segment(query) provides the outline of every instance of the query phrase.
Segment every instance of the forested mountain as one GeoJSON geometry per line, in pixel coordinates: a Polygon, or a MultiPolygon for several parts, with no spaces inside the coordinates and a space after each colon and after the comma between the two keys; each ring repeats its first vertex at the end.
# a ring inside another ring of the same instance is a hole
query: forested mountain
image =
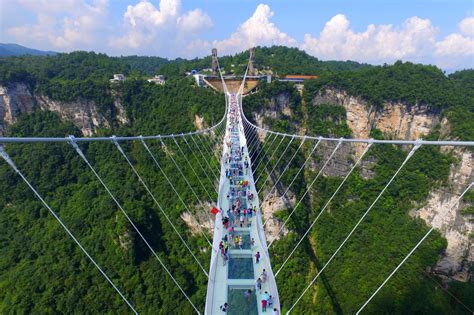
{"type": "MultiPolygon", "coordinates": [[[[0,58],[0,85],[4,92],[0,101],[0,114],[5,121],[6,136],[83,136],[86,129],[95,136],[168,134],[194,130],[199,125],[210,126],[219,121],[224,113],[224,97],[209,89],[197,88],[184,72],[210,67],[210,58],[168,60],[157,57],[112,57],[87,51],[51,56],[27,56],[0,58]],[[144,80],[154,74],[164,74],[168,79],[163,87],[144,80]],[[109,83],[114,73],[124,73],[128,80],[120,83],[109,83]],[[83,127],[86,119],[95,127],[83,127]]],[[[411,138],[420,135],[427,139],[474,140],[474,77],[471,69],[446,76],[436,67],[401,63],[390,66],[373,66],[350,62],[323,62],[297,49],[282,47],[256,49],[256,68],[279,74],[316,74],[321,78],[306,82],[302,96],[290,83],[261,84],[257,93],[243,99],[246,116],[259,124],[280,131],[339,137],[411,138]],[[409,122],[410,128],[394,124],[387,117],[399,112],[400,121],[409,122]],[[416,117],[423,117],[424,124],[416,125],[416,117]]],[[[141,314],[191,314],[192,309],[82,160],[68,144],[25,144],[4,146],[14,161],[134,304],[141,314]]],[[[5,163],[0,162],[0,313],[127,313],[127,307],[42,205],[5,163]]],[[[433,191],[445,187],[450,191],[456,186],[451,177],[462,159],[459,152],[427,147],[420,149],[348,245],[343,255],[332,264],[295,310],[295,314],[352,314],[429,227],[425,221],[410,214],[427,205],[433,191]]],[[[292,303],[318,269],[327,259],[406,155],[406,147],[377,146],[370,150],[362,167],[352,175],[333,203],[330,213],[326,213],[277,279],[282,305],[292,303]]],[[[123,158],[112,143],[80,144],[91,164],[95,167],[199,309],[204,307],[207,280],[123,158]]],[[[440,278],[429,272],[450,247],[445,235],[434,233],[367,308],[369,314],[467,314],[466,310],[443,291],[440,278]]],[[[316,183],[288,226],[288,235],[281,237],[270,251],[274,269],[279,266],[340,182],[347,167],[355,160],[354,148],[348,146],[337,157],[343,165],[331,165],[316,183]]],[[[123,144],[125,150],[206,269],[210,258],[205,241],[181,216],[186,212],[140,142],[123,144]]],[[[207,207],[217,199],[214,192],[210,199],[199,183],[201,178],[209,188],[212,183],[184,143],[180,143],[198,172],[196,177],[173,141],[149,141],[150,147],[194,214],[198,216],[203,211],[169,157],[176,158],[207,207]]],[[[331,148],[323,145],[311,166],[306,169],[291,188],[292,195],[300,198],[331,148]]],[[[446,288],[473,310],[473,283],[453,281],[446,288]]],[[[219,57],[220,65],[227,71],[244,72],[249,53],[219,57]]],[[[282,189],[287,187],[311,149],[309,141],[296,156],[282,180],[282,189]]],[[[279,223],[286,218],[292,206],[273,209],[272,215],[279,223]]],[[[279,173],[300,143],[294,142],[276,169],[279,173]]],[[[208,149],[204,158],[217,169],[219,163],[208,149]]],[[[464,202],[472,202],[472,193],[464,202]]],[[[466,211],[465,220],[473,217],[466,211]]]]}
{"type": "Polygon", "coordinates": [[[420,104],[428,106],[429,110],[433,112],[441,113],[450,119],[452,130],[452,136],[461,139],[470,140],[474,139],[474,129],[472,125],[474,118],[474,92],[473,71],[460,71],[446,77],[442,71],[434,66],[418,65],[410,63],[397,62],[392,66],[387,66],[366,68],[359,71],[343,72],[329,75],[324,73],[320,79],[310,81],[306,86],[306,93],[307,101],[318,91],[323,87],[331,87],[343,90],[352,95],[360,96],[371,105],[381,107],[383,103],[389,101],[415,105],[420,104]]]}
{"type": "MultiPolygon", "coordinates": [[[[391,66],[372,67],[336,73],[323,73],[319,79],[306,81],[302,96],[290,83],[276,82],[261,86],[260,92],[244,98],[244,110],[247,116],[257,124],[275,131],[316,136],[365,138],[414,139],[417,134],[426,139],[474,139],[474,99],[472,93],[472,71],[464,71],[447,76],[435,67],[398,62],[391,66]]],[[[464,190],[474,178],[472,166],[460,171],[464,163],[472,163],[472,151],[455,151],[423,146],[409,162],[343,250],[339,258],[335,259],[295,309],[297,313],[331,314],[336,313],[351,314],[355,312],[429,228],[420,218],[427,209],[433,216],[451,207],[442,203],[430,205],[435,198],[453,198],[452,191],[464,190]],[[468,178],[458,179],[461,171],[468,178]]],[[[310,281],[329,258],[399,165],[407,153],[404,147],[379,145],[371,148],[360,166],[350,177],[331,203],[328,212],[324,213],[277,278],[282,305],[291,305],[310,281]]],[[[473,235],[468,233],[472,221],[472,192],[465,197],[464,206],[449,214],[458,224],[451,221],[441,234],[432,235],[369,305],[365,312],[371,314],[469,314],[468,310],[441,289],[441,283],[472,310],[473,280],[465,282],[452,281],[447,284],[432,273],[445,273],[444,257],[453,253],[445,238],[446,231],[460,230],[465,235],[448,238],[451,244],[463,243],[459,269],[472,274],[472,261],[469,253],[473,235]]],[[[335,146],[322,143],[314,156],[313,165],[290,186],[302,163],[309,155],[315,143],[305,142],[302,153],[297,154],[288,169],[284,168],[300,144],[300,140],[292,142],[281,162],[276,164],[291,139],[287,139],[279,146],[279,140],[262,147],[274,159],[267,160],[269,170],[275,167],[275,179],[284,172],[277,195],[272,194],[263,206],[264,212],[271,214],[267,219],[276,222],[277,230],[294,208],[335,146]],[[280,197],[289,187],[290,191],[285,198],[280,197]]],[[[305,197],[288,222],[288,235],[282,236],[274,244],[271,251],[273,269],[278,269],[329,199],[361,151],[357,146],[343,145],[325,171],[310,190],[310,197],[305,197]]],[[[276,180],[264,184],[258,182],[259,189],[268,192],[276,180]]],[[[262,154],[253,164],[261,166],[255,172],[263,172],[262,154]]],[[[438,224],[447,218],[437,216],[438,224]]]]}
{"type": "Polygon", "coordinates": [[[54,55],[58,53],[51,51],[43,51],[26,47],[16,44],[12,44],[0,43],[0,57],[11,56],[30,55],[35,56],[50,55],[54,55]]]}
{"type": "MultiPolygon", "coordinates": [[[[274,46],[270,47],[256,47],[255,54],[255,65],[258,70],[263,71],[269,71],[277,75],[298,74],[319,75],[323,73],[355,70],[370,67],[368,64],[363,64],[351,61],[321,61],[296,48],[291,48],[283,46],[274,46]]],[[[209,68],[211,61],[210,57],[190,60],[178,59],[163,65],[159,70],[164,74],[170,76],[178,74],[182,74],[193,69],[198,69],[209,68]]],[[[245,72],[249,56],[248,52],[242,52],[231,56],[224,56],[219,58],[219,62],[221,67],[225,73],[233,73],[241,75],[245,72]]]]}
{"type": "MultiPolygon", "coordinates": [[[[95,102],[96,110],[106,116],[110,123],[100,126],[95,135],[148,135],[175,133],[195,130],[195,116],[202,117],[204,126],[209,126],[218,122],[224,114],[224,97],[210,90],[197,88],[186,78],[168,81],[164,87],[143,81],[142,74],[133,77],[132,66],[121,60],[91,53],[80,52],[52,57],[16,57],[2,60],[2,84],[7,88],[19,82],[27,82],[31,89],[33,103],[42,95],[46,95],[63,109],[75,102],[78,112],[88,99],[95,102]],[[110,84],[109,79],[116,71],[130,74],[129,79],[121,84],[110,84]],[[125,111],[126,122],[114,120],[116,108],[113,103],[119,100],[125,111]]],[[[133,304],[141,314],[171,314],[178,309],[184,314],[192,314],[192,308],[182,297],[181,293],[81,159],[69,144],[27,144],[4,146],[14,161],[81,242],[133,304]]],[[[5,163],[0,163],[0,313],[128,313],[128,308],[37,199],[5,163]]],[[[89,143],[81,146],[87,156],[129,215],[199,309],[204,307],[207,279],[120,154],[112,143],[89,143]]],[[[208,269],[209,253],[204,237],[193,234],[180,216],[186,212],[140,142],[122,144],[124,149],[167,213],[203,265],[208,269]]],[[[190,209],[197,215],[210,209],[200,207],[182,177],[175,176],[177,171],[168,154],[172,154],[202,200],[211,204],[218,198],[215,193],[208,197],[174,142],[165,139],[166,153],[159,141],[150,141],[148,145],[190,209]]],[[[81,136],[81,132],[69,121],[60,119],[60,115],[37,108],[31,112],[19,113],[16,122],[7,128],[7,136],[81,136]]],[[[177,141],[199,176],[208,188],[212,187],[199,164],[184,142],[177,141]]],[[[205,158],[215,168],[218,164],[211,150],[204,150],[205,158]]],[[[14,108],[26,99],[18,97],[0,105],[14,108]]]]}

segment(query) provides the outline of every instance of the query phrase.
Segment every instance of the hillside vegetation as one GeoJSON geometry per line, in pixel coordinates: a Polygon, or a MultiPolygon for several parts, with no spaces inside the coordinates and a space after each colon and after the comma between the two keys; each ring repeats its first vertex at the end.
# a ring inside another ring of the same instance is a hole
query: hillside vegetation
{"type": "Polygon", "coordinates": [[[451,124],[452,130],[452,136],[458,139],[474,140],[474,130],[472,122],[474,121],[474,71],[462,71],[454,73],[448,77],[439,69],[433,66],[420,65],[409,63],[396,62],[395,65],[365,68],[358,71],[352,71],[329,74],[323,74],[320,79],[308,81],[305,85],[305,99],[309,103],[316,93],[325,92],[321,90],[328,87],[335,88],[345,91],[351,95],[359,96],[370,104],[381,108],[384,102],[391,101],[404,103],[408,106],[412,105],[425,104],[434,112],[447,116],[451,124]]]}
{"type": "MultiPolygon", "coordinates": [[[[448,138],[474,140],[474,99],[472,95],[473,71],[462,71],[448,77],[435,67],[398,62],[391,66],[370,67],[344,72],[322,73],[321,78],[306,82],[303,98],[291,84],[279,82],[261,86],[259,93],[244,98],[244,110],[247,117],[263,116],[262,123],[272,130],[290,133],[304,132],[313,136],[350,137],[351,133],[346,121],[346,111],[343,106],[332,104],[312,104],[313,98],[329,88],[341,90],[358,97],[379,108],[383,108],[385,102],[401,102],[409,106],[424,104],[434,113],[448,118],[451,128],[448,138]],[[290,114],[281,109],[288,106],[290,114]]],[[[435,147],[421,147],[382,197],[347,244],[293,311],[299,314],[354,314],[429,228],[423,221],[410,217],[409,211],[424,204],[431,189],[447,185],[449,170],[455,158],[435,147]]],[[[364,159],[364,173],[360,166],[350,177],[331,203],[328,212],[324,213],[277,278],[280,297],[283,305],[290,306],[329,258],[391,177],[406,156],[406,147],[377,145],[371,148],[364,159]]],[[[396,275],[368,306],[365,312],[369,314],[465,314],[470,313],[438,288],[440,280],[426,272],[427,268],[434,266],[446,246],[446,241],[438,232],[431,235],[396,275]]],[[[306,197],[289,220],[289,234],[276,242],[270,251],[274,271],[278,269],[342,181],[342,176],[320,176],[310,191],[311,198],[306,197]]],[[[290,139],[286,139],[278,148],[278,141],[266,146],[253,165],[260,165],[255,172],[265,174],[263,164],[268,163],[268,171],[276,167],[276,174],[281,174],[301,141],[295,140],[281,160],[277,163],[290,139]]],[[[326,144],[319,148],[313,159],[314,166],[299,174],[290,191],[298,202],[329,154],[334,148],[334,144],[326,144]]],[[[298,153],[281,180],[280,195],[285,191],[314,145],[305,141],[302,153],[298,153]]],[[[448,288],[472,309],[474,305],[469,297],[474,291],[472,283],[453,282],[448,288]]],[[[281,208],[275,215],[283,222],[293,209],[281,208]]],[[[441,133],[434,129],[425,139],[438,139],[441,133]]],[[[271,184],[262,180],[257,185],[265,191],[271,188],[271,184]]],[[[373,130],[371,136],[377,138],[385,138],[379,130],[373,130]]],[[[272,143],[273,136],[263,142],[272,143]]],[[[352,157],[340,155],[340,159],[352,157]]]]}
{"type": "MultiPolygon", "coordinates": [[[[47,57],[31,56],[0,58],[0,85],[7,86],[17,82],[28,84],[33,92],[61,102],[91,99],[111,123],[109,128],[102,128],[96,135],[156,135],[194,130],[195,115],[203,116],[206,127],[215,124],[224,115],[224,97],[210,90],[197,88],[190,79],[183,76],[186,71],[210,67],[210,57],[191,60],[168,60],[156,57],[113,57],[84,51],[47,57]],[[120,98],[129,122],[123,125],[114,121],[113,104],[116,97],[120,98]],[[165,74],[168,80],[164,86],[150,84],[144,80],[152,74],[165,74]],[[123,83],[110,85],[109,80],[114,73],[124,73],[128,79],[123,83]]],[[[278,82],[262,85],[259,93],[245,98],[244,107],[247,117],[275,106],[275,96],[286,95],[292,114],[275,118],[264,117],[264,123],[275,131],[298,132],[304,127],[308,134],[351,137],[343,107],[331,105],[309,108],[307,102],[326,87],[343,89],[379,107],[386,100],[428,103],[434,111],[449,118],[452,128],[450,137],[473,141],[473,71],[462,71],[447,77],[437,68],[406,63],[377,67],[351,62],[323,62],[296,49],[282,47],[260,48],[256,50],[256,67],[280,74],[298,73],[321,75],[320,79],[307,82],[303,97],[290,84],[278,82]]],[[[191,307],[94,176],[69,144],[25,144],[4,146],[18,166],[140,312],[144,314],[192,314],[191,307]]],[[[121,314],[129,312],[124,303],[21,180],[6,164],[0,161],[0,313],[94,313],[121,314]]],[[[445,184],[453,157],[434,148],[422,148],[401,173],[345,249],[343,255],[336,259],[296,308],[294,314],[345,314],[354,312],[428,228],[422,221],[412,219],[408,214],[410,207],[425,202],[430,188],[445,184]]],[[[359,170],[352,175],[333,203],[330,213],[324,215],[277,279],[281,302],[286,307],[293,303],[318,268],[325,262],[403,159],[407,151],[399,147],[377,147],[370,150],[367,159],[371,161],[373,177],[367,180],[359,170]]],[[[80,145],[90,161],[199,309],[204,307],[207,279],[113,144],[99,142],[80,145]]],[[[435,232],[368,307],[367,312],[373,314],[465,314],[464,310],[426,278],[424,270],[435,263],[447,242],[435,232]]],[[[208,137],[202,137],[207,149],[203,155],[194,156],[184,142],[178,142],[197,174],[189,167],[173,141],[149,141],[149,146],[193,213],[199,215],[203,210],[169,157],[175,158],[199,196],[209,204],[217,200],[207,169],[201,167],[200,161],[206,159],[217,173],[219,167],[208,137]],[[200,183],[200,179],[211,192],[210,199],[200,183]]],[[[180,217],[185,210],[141,144],[123,143],[123,148],[150,187],[164,209],[176,224],[204,268],[208,268],[210,253],[204,237],[193,233],[180,217]]],[[[306,198],[291,220],[289,235],[276,242],[271,250],[273,269],[277,269],[343,178],[327,176],[318,180],[312,191],[312,199],[306,198]]],[[[20,116],[16,124],[9,127],[8,136],[80,136],[80,131],[69,122],[62,120],[54,113],[38,111],[20,116]]],[[[281,180],[284,186],[289,185],[312,146],[306,142],[281,180]]],[[[236,73],[244,73],[248,52],[219,58],[221,66],[228,72],[233,64],[236,73]]],[[[473,284],[453,283],[449,289],[472,308],[473,284]]],[[[290,191],[300,197],[315,174],[314,168],[301,173],[290,191]]],[[[286,165],[299,143],[295,141],[278,165],[286,165]]],[[[283,221],[292,209],[282,209],[277,215],[283,221]]],[[[380,132],[374,130],[372,137],[384,137],[380,132]]],[[[429,137],[435,140],[439,135],[435,130],[429,137]]],[[[283,144],[275,158],[279,158],[283,150],[283,144]]]]}
{"type": "MultiPolygon", "coordinates": [[[[171,314],[178,309],[184,314],[192,314],[192,308],[83,161],[69,144],[25,144],[4,146],[6,150],[18,166],[75,235],[139,311],[144,314],[171,314]]],[[[128,313],[127,307],[116,293],[16,174],[5,163],[0,162],[0,313],[128,313]]],[[[194,130],[194,115],[203,116],[206,127],[216,124],[224,115],[224,97],[209,90],[195,88],[190,80],[184,79],[170,80],[164,87],[150,84],[137,75],[133,78],[132,68],[125,61],[96,54],[80,52],[52,57],[18,57],[2,60],[2,84],[25,82],[30,84],[36,93],[45,94],[55,100],[66,101],[89,99],[96,101],[99,110],[105,113],[112,111],[113,93],[121,98],[129,123],[125,125],[113,124],[110,129],[103,129],[96,135],[147,135],[175,133],[194,130]],[[132,74],[130,80],[112,87],[109,82],[110,73],[123,72],[132,74]]],[[[80,144],[85,154],[143,234],[196,305],[202,309],[204,305],[207,279],[123,158],[111,142],[80,144]]],[[[173,141],[165,140],[166,148],[157,141],[149,141],[148,145],[191,211],[198,216],[210,209],[201,207],[165,151],[176,159],[202,201],[211,203],[218,199],[211,183],[198,162],[205,159],[217,170],[219,165],[213,154],[208,136],[203,136],[200,141],[210,149],[203,150],[204,156],[194,157],[184,141],[177,141],[197,172],[196,176],[173,141]],[[211,193],[210,199],[198,181],[201,180],[211,193]]],[[[180,216],[185,210],[149,155],[139,142],[121,144],[125,151],[202,264],[207,270],[209,262],[209,248],[201,234],[192,234],[180,216]]],[[[18,122],[9,128],[7,136],[80,136],[80,132],[69,122],[61,121],[57,115],[50,112],[35,111],[31,114],[20,116],[18,122]]]]}

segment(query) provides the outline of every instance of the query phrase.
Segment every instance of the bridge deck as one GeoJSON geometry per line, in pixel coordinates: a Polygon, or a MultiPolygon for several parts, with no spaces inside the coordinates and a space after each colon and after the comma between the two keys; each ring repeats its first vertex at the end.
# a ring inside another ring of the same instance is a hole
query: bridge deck
{"type": "Polygon", "coordinates": [[[267,307],[267,313],[271,313],[271,309],[275,308],[280,309],[278,293],[269,258],[259,205],[258,196],[254,183],[250,161],[236,96],[232,94],[229,98],[229,117],[227,123],[225,142],[230,141],[231,146],[224,145],[223,161],[221,171],[218,205],[221,210],[216,216],[213,245],[206,302],[205,314],[223,314],[220,308],[225,302],[229,304],[228,314],[262,314],[261,300],[265,298],[265,292],[272,296],[273,305],[267,307]],[[222,217],[228,215],[234,228],[234,234],[243,236],[243,244],[242,249],[230,245],[227,254],[228,259],[226,263],[219,249],[219,243],[226,237],[231,239],[231,232],[223,226],[222,217]],[[256,207],[257,213],[246,219],[241,228],[239,220],[231,221],[235,216],[233,212],[228,212],[236,202],[238,197],[241,203],[240,208],[256,207]],[[226,175],[226,171],[237,169],[238,165],[242,165],[242,176],[238,176],[238,180],[248,181],[249,186],[234,185],[226,175]],[[267,277],[260,291],[256,290],[256,281],[261,275],[265,268],[267,277]],[[248,289],[253,290],[250,297],[243,296],[248,289]],[[234,153],[243,148],[241,159],[234,153]],[[256,263],[255,255],[260,252],[260,262],[256,263]],[[226,161],[225,156],[231,156],[232,161],[226,161]],[[246,169],[244,164],[246,159],[250,166],[246,169]],[[247,197],[250,193],[254,195],[252,201],[247,197]],[[249,243],[251,239],[255,240],[253,246],[249,243]],[[249,193],[243,194],[248,189],[249,193]],[[237,196],[240,190],[241,196],[237,196]],[[234,188],[234,193],[230,190],[234,188]]]}

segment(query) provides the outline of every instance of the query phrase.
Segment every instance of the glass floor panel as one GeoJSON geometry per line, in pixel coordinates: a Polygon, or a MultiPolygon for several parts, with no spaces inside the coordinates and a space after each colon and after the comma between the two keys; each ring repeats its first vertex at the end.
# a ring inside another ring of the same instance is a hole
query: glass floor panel
{"type": "MultiPolygon", "coordinates": [[[[243,238],[243,242],[242,249],[251,249],[250,238],[250,236],[249,232],[235,232],[235,235],[243,238]]],[[[239,249],[238,243],[237,245],[231,246],[231,249],[239,249]]]]}
{"type": "Polygon", "coordinates": [[[254,279],[253,261],[252,257],[234,257],[231,255],[229,260],[228,275],[228,279],[254,279]]]}
{"type": "Polygon", "coordinates": [[[228,312],[229,315],[251,315],[258,314],[258,306],[255,292],[254,288],[236,288],[228,287],[228,302],[230,306],[228,312]],[[246,292],[248,289],[253,290],[249,297],[246,297],[246,292]]]}

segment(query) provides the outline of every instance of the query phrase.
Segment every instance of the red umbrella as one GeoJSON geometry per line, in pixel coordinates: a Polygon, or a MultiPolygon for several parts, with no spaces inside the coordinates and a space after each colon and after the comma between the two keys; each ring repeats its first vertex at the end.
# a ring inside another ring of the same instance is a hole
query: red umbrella
{"type": "Polygon", "coordinates": [[[215,215],[220,212],[219,211],[216,207],[215,208],[214,206],[211,210],[211,213],[215,215]]]}

